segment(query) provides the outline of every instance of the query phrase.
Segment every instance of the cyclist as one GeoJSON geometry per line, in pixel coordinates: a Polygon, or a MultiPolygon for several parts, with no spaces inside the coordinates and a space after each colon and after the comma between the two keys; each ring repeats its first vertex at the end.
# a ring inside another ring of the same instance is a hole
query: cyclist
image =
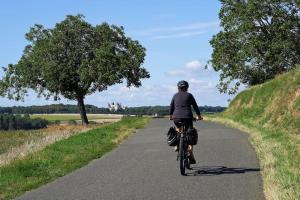
{"type": "MultiPolygon", "coordinates": [[[[189,85],[187,81],[182,80],[178,82],[177,87],[178,87],[178,91],[173,97],[170,106],[170,120],[173,120],[176,127],[177,132],[181,132],[181,123],[184,123],[188,125],[188,128],[193,128],[193,115],[191,107],[194,109],[197,115],[196,119],[198,120],[202,120],[203,119],[200,112],[199,108],[192,94],[188,92],[189,85]]],[[[188,149],[189,153],[190,151],[190,158],[191,164],[195,164],[196,162],[193,152],[193,146],[189,144],[188,149]]],[[[178,151],[178,146],[176,146],[174,151],[178,151]]]]}

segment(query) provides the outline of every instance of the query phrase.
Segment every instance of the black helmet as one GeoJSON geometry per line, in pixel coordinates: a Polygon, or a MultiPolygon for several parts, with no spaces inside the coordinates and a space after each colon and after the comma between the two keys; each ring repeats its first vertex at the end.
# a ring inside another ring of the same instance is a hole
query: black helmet
{"type": "Polygon", "coordinates": [[[180,81],[179,81],[177,85],[179,89],[180,88],[184,88],[188,89],[189,85],[187,81],[182,80],[180,81]]]}

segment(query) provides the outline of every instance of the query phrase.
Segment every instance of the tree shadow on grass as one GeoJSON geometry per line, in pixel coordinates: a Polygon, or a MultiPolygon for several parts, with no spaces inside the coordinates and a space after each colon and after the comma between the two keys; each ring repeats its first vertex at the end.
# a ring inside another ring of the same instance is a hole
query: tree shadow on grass
{"type": "Polygon", "coordinates": [[[233,168],[222,166],[203,166],[201,167],[191,167],[193,168],[189,171],[186,171],[188,176],[211,176],[227,174],[239,174],[251,172],[259,172],[260,170],[260,168],[233,168]]]}

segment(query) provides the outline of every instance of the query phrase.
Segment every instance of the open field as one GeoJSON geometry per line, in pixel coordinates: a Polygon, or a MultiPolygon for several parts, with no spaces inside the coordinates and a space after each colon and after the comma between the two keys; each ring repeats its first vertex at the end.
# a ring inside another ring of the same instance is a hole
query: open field
{"type": "Polygon", "coordinates": [[[79,125],[72,125],[66,123],[70,120],[75,120],[79,124],[81,122],[79,114],[42,114],[37,115],[31,115],[32,118],[42,118],[51,121],[56,121],[58,120],[62,122],[62,125],[49,125],[46,129],[32,130],[28,130],[0,131],[0,166],[7,164],[13,160],[17,158],[22,157],[30,153],[41,149],[48,145],[60,140],[82,132],[87,131],[94,128],[98,128],[103,124],[115,122],[120,120],[122,116],[120,115],[112,115],[92,114],[88,115],[90,121],[96,122],[96,124],[92,124],[87,127],[79,125]]]}
{"type": "MultiPolygon", "coordinates": [[[[79,114],[33,114],[32,113],[31,118],[40,118],[45,119],[49,121],[62,121],[75,120],[79,120],[81,119],[79,114]]],[[[88,119],[92,121],[93,121],[96,119],[119,119],[123,116],[122,115],[106,114],[87,114],[88,119]]]]}
{"type": "Polygon", "coordinates": [[[86,132],[74,135],[66,139],[61,140],[49,145],[41,150],[29,154],[20,159],[15,160],[7,165],[0,167],[0,199],[11,199],[29,190],[31,190],[40,186],[85,165],[92,160],[100,157],[107,152],[113,149],[120,142],[137,129],[144,127],[150,118],[143,118],[127,117],[116,123],[109,124],[99,128],[95,128],[86,132]]]}

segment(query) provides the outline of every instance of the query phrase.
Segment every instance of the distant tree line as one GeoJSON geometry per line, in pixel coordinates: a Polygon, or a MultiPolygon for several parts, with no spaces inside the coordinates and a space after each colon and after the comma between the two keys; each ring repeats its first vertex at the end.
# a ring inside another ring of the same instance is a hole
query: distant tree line
{"type": "Polygon", "coordinates": [[[27,130],[32,129],[39,129],[47,127],[48,121],[43,119],[31,119],[29,115],[28,114],[23,116],[22,115],[6,114],[0,114],[0,130],[16,130],[23,129],[27,130]]]}
{"type": "MultiPolygon", "coordinates": [[[[0,113],[13,114],[43,114],[66,113],[79,113],[79,108],[75,105],[53,104],[52,105],[34,106],[30,106],[26,107],[22,106],[4,107],[0,107],[0,113]]],[[[115,112],[111,111],[107,108],[99,108],[93,105],[86,105],[86,112],[93,114],[113,114],[136,115],[153,115],[157,114],[159,116],[164,116],[169,114],[169,106],[149,106],[133,107],[129,107],[125,109],[121,109],[115,112]]],[[[199,110],[203,113],[213,113],[225,111],[226,107],[216,106],[201,106],[199,110]]]]}
{"type": "MultiPolygon", "coordinates": [[[[130,107],[124,110],[121,110],[114,113],[129,115],[153,115],[164,116],[169,115],[169,106],[143,106],[141,107],[130,107]]],[[[224,111],[226,108],[227,107],[215,106],[200,106],[199,108],[202,113],[215,113],[224,111]]]]}
{"type": "MultiPolygon", "coordinates": [[[[79,108],[75,105],[54,104],[53,104],[52,105],[32,106],[22,106],[4,107],[0,107],[0,113],[15,114],[42,114],[61,113],[79,113],[79,108]]],[[[91,105],[86,105],[86,109],[88,113],[99,113],[99,108],[95,106],[91,105]]],[[[108,113],[109,109],[104,108],[100,110],[104,112],[104,113],[108,113]]]]}

